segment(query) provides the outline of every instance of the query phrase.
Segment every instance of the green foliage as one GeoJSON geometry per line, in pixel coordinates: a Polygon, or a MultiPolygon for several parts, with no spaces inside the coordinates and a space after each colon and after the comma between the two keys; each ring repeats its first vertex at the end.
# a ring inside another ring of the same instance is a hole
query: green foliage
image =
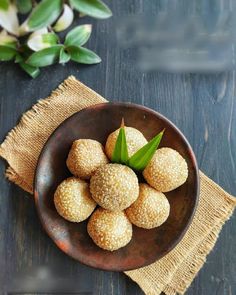
{"type": "Polygon", "coordinates": [[[125,131],[124,126],[124,122],[122,119],[122,123],[119,132],[116,142],[114,150],[112,156],[112,162],[116,163],[127,164],[128,162],[128,150],[127,145],[125,131]]]}
{"type": "Polygon", "coordinates": [[[96,64],[101,62],[101,58],[96,54],[92,51],[88,49],[81,47],[73,46],[69,46],[67,49],[71,56],[71,60],[72,60],[78,63],[85,64],[96,64]]]}
{"type": "Polygon", "coordinates": [[[75,8],[77,10],[85,15],[88,15],[95,18],[102,19],[108,18],[112,16],[112,12],[111,11],[106,4],[99,0],[70,0],[70,2],[71,6],[75,8]]]}
{"type": "Polygon", "coordinates": [[[38,29],[46,27],[52,24],[57,19],[60,14],[62,10],[62,0],[42,0],[33,10],[26,23],[29,30],[30,31],[38,30],[38,29]]]}
{"type": "Polygon", "coordinates": [[[22,14],[25,14],[31,11],[32,7],[32,1],[30,0],[17,0],[16,2],[18,11],[22,14]]]}
{"type": "Polygon", "coordinates": [[[0,61],[8,61],[13,60],[17,52],[14,48],[8,47],[9,46],[0,45],[0,61]]]}
{"type": "Polygon", "coordinates": [[[27,0],[0,0],[0,24],[6,31],[0,32],[0,61],[13,61],[17,64],[28,74],[33,78],[37,77],[40,72],[39,68],[48,66],[57,62],[61,64],[65,64],[71,60],[83,64],[96,64],[101,62],[101,58],[94,52],[82,46],[89,40],[91,34],[92,28],[91,24],[80,25],[67,32],[65,40],[60,40],[56,33],[66,29],[70,26],[74,17],[73,8],[83,14],[101,19],[110,17],[112,14],[110,9],[100,0],[69,0],[66,5],[64,0],[43,0],[39,1],[27,0]],[[29,14],[23,24],[19,24],[18,13],[25,14],[29,14]],[[30,35],[26,37],[23,35],[30,35]]]}
{"type": "Polygon", "coordinates": [[[71,45],[78,46],[82,46],[87,42],[90,37],[92,28],[91,25],[80,25],[71,30],[66,36],[65,41],[65,45],[68,46],[73,46],[71,45]]]}
{"type": "Polygon", "coordinates": [[[131,168],[135,170],[140,171],[144,170],[152,158],[155,152],[159,145],[163,135],[164,131],[164,130],[158,134],[150,141],[144,146],[135,153],[129,160],[128,164],[131,168]]]}
{"type": "Polygon", "coordinates": [[[51,47],[43,49],[32,54],[26,61],[26,63],[32,66],[37,67],[43,67],[51,65],[57,62],[59,58],[61,48],[63,48],[63,46],[61,45],[56,45],[51,47]]]}
{"type": "Polygon", "coordinates": [[[128,155],[128,151],[125,132],[124,125],[123,123],[120,129],[119,134],[117,138],[112,157],[112,162],[117,163],[125,164],[131,168],[136,171],[140,171],[144,170],[152,158],[159,145],[161,140],[164,133],[164,130],[158,134],[144,146],[140,149],[133,155],[129,158],[128,155]]]}
{"type": "Polygon", "coordinates": [[[9,4],[9,0],[0,0],[0,10],[7,11],[10,3],[9,4]]]}

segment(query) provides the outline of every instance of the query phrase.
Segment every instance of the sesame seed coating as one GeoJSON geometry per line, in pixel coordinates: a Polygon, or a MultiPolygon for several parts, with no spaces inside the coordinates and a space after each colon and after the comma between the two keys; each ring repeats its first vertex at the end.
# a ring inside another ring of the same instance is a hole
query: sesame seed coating
{"type": "Polygon", "coordinates": [[[57,212],[64,218],[69,221],[74,222],[80,222],[88,218],[96,207],[96,204],[92,198],[89,189],[89,185],[84,181],[74,177],[70,177],[62,182],[57,188],[54,197],[54,202],[57,212]]]}
{"type": "Polygon", "coordinates": [[[87,139],[80,139],[73,142],[72,147],[70,151],[66,162],[68,168],[72,174],[83,179],[89,179],[96,169],[102,165],[107,164],[108,160],[104,152],[102,144],[95,140],[87,139]]]}
{"type": "Polygon", "coordinates": [[[138,179],[136,175],[133,170],[128,167],[124,165],[118,164],[107,164],[97,169],[95,173],[91,178],[90,183],[90,189],[93,199],[102,207],[109,210],[123,210],[131,205],[138,197],[139,192],[138,179]]]}
{"type": "Polygon", "coordinates": [[[126,209],[126,213],[129,220],[134,224],[139,227],[149,229],[159,226],[165,222],[169,215],[170,210],[170,206],[168,200],[164,194],[155,190],[147,184],[142,183],[140,186],[140,191],[138,199],[128,208],[126,209]]]}
{"type": "MultiPolygon", "coordinates": [[[[125,131],[129,157],[133,155],[133,154],[147,143],[147,141],[146,139],[140,131],[134,128],[130,127],[125,127],[125,131]]],[[[106,143],[105,148],[106,153],[110,160],[112,157],[112,156],[115,145],[119,132],[120,129],[117,129],[109,135],[106,143]]]]}
{"type": "Polygon", "coordinates": [[[148,184],[155,188],[157,190],[163,192],[167,192],[175,189],[183,184],[186,180],[188,176],[188,168],[187,164],[185,160],[176,150],[169,148],[159,148],[155,153],[153,157],[143,172],[143,175],[148,184]]]}
{"type": "Polygon", "coordinates": [[[129,243],[132,237],[132,225],[123,211],[109,211],[102,208],[98,208],[92,215],[89,220],[87,227],[88,233],[93,240],[96,245],[106,250],[113,251],[125,246],[129,243]]]}

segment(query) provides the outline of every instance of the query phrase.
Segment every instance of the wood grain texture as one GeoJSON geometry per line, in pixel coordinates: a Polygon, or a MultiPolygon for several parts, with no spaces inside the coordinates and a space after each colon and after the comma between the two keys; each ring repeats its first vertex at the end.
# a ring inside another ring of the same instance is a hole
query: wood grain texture
{"type": "MultiPolygon", "coordinates": [[[[57,65],[44,69],[41,75],[36,80],[32,80],[12,63],[0,63],[0,140],[2,141],[8,132],[18,121],[22,113],[29,109],[38,99],[46,97],[61,82],[68,76],[72,74],[105,97],[113,101],[128,101],[143,104],[158,111],[173,121],[183,132],[189,140],[196,154],[201,169],[209,176],[232,194],[236,194],[236,116],[235,85],[236,81],[234,72],[213,75],[185,74],[141,73],[135,66],[135,49],[121,49],[115,38],[115,27],[119,16],[125,13],[138,13],[144,11],[148,12],[158,8],[158,1],[122,0],[112,2],[111,7],[114,13],[114,18],[104,21],[98,21],[85,18],[81,21],[85,23],[90,22],[94,24],[92,37],[87,46],[94,50],[102,57],[103,61],[100,65],[86,67],[71,63],[65,66],[57,65]]],[[[39,222],[34,205],[33,198],[14,185],[8,182],[1,175],[0,185],[0,294],[6,294],[12,292],[36,294],[42,292],[49,295],[56,290],[60,294],[65,294],[124,295],[139,295],[143,294],[138,286],[121,273],[114,273],[97,270],[84,266],[71,259],[58,250],[44,232],[39,222]],[[45,284],[44,279],[49,277],[49,282],[45,284]]],[[[236,294],[236,219],[235,214],[224,228],[214,249],[208,258],[206,263],[188,291],[186,295],[231,295],[236,294]]],[[[0,175],[4,173],[5,163],[0,161],[0,175]]]]}

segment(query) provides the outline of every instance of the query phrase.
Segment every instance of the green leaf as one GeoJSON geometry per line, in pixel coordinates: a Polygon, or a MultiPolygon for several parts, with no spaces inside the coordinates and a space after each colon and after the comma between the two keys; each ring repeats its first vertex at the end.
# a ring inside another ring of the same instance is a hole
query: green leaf
{"type": "Polygon", "coordinates": [[[99,0],[70,0],[70,2],[71,6],[75,8],[77,10],[82,13],[90,16],[95,18],[102,19],[108,18],[112,16],[112,13],[108,6],[101,1],[99,0]]]}
{"type": "Polygon", "coordinates": [[[128,160],[128,151],[125,132],[123,120],[122,118],[122,122],[116,142],[113,152],[112,157],[112,162],[116,163],[127,164],[128,160]]]}
{"type": "Polygon", "coordinates": [[[32,31],[49,26],[50,25],[57,19],[60,14],[62,10],[62,0],[42,0],[33,10],[31,14],[28,19],[21,27],[21,33],[32,31]]]}
{"type": "Polygon", "coordinates": [[[90,37],[92,29],[92,26],[88,24],[84,24],[86,25],[81,25],[76,27],[69,32],[68,33],[66,36],[65,40],[65,44],[66,46],[70,46],[74,45],[77,46],[81,46],[85,44],[88,40],[90,37]]]}
{"type": "Polygon", "coordinates": [[[163,130],[144,146],[140,149],[132,156],[131,157],[128,162],[128,166],[135,170],[140,171],[144,170],[152,158],[158,147],[162,138],[164,131],[165,130],[163,130]]]}
{"type": "Polygon", "coordinates": [[[33,78],[36,78],[40,73],[40,72],[39,68],[35,67],[29,65],[24,62],[20,62],[19,64],[22,69],[33,78]]]}
{"type": "Polygon", "coordinates": [[[16,53],[15,59],[15,63],[19,63],[23,61],[23,57],[18,53],[16,53]]]}
{"type": "Polygon", "coordinates": [[[101,58],[96,54],[92,51],[88,49],[82,47],[70,46],[66,48],[71,55],[71,59],[76,62],[84,64],[96,64],[101,62],[101,58]]]}
{"type": "Polygon", "coordinates": [[[71,57],[69,53],[65,52],[65,49],[63,48],[61,48],[59,58],[59,62],[60,64],[64,64],[68,62],[69,61],[71,57]]]}
{"type": "Polygon", "coordinates": [[[7,46],[0,45],[0,61],[8,61],[13,60],[17,52],[15,49],[7,46]]]}
{"type": "Polygon", "coordinates": [[[54,64],[58,59],[60,52],[60,51],[63,46],[64,45],[58,45],[43,49],[32,54],[26,61],[26,63],[32,66],[37,67],[43,67],[54,64]]]}
{"type": "Polygon", "coordinates": [[[18,11],[23,14],[25,14],[29,12],[32,8],[32,1],[30,0],[17,0],[16,4],[17,4],[18,11]]]}
{"type": "Polygon", "coordinates": [[[10,3],[9,4],[9,0],[0,0],[0,10],[2,10],[7,11],[10,3]]]}

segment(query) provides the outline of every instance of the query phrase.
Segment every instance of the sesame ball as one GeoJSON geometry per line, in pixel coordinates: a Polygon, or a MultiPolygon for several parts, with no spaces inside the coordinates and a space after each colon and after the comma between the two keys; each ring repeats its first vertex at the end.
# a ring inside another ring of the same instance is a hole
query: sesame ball
{"type": "Polygon", "coordinates": [[[126,209],[126,213],[128,218],[131,222],[137,226],[142,228],[149,229],[159,226],[165,222],[169,215],[170,210],[170,206],[168,200],[164,194],[155,190],[147,184],[142,183],[140,186],[140,191],[138,199],[128,208],[126,209]]]}
{"type": "Polygon", "coordinates": [[[183,184],[186,180],[188,176],[188,168],[187,164],[185,160],[176,150],[169,148],[159,148],[155,153],[153,157],[143,172],[143,175],[148,184],[155,188],[157,190],[163,192],[167,192],[175,189],[183,184]]]}
{"type": "MultiPolygon", "coordinates": [[[[125,130],[127,145],[129,158],[131,156],[137,151],[144,146],[147,142],[146,138],[143,135],[140,131],[134,128],[130,127],[125,127],[124,126],[125,130]]],[[[117,129],[109,135],[107,140],[106,142],[105,149],[107,156],[111,159],[116,142],[120,129],[117,129]]]]}
{"type": "Polygon", "coordinates": [[[92,215],[89,220],[87,227],[88,233],[96,245],[106,250],[113,251],[125,246],[129,243],[132,237],[132,225],[123,211],[109,211],[102,208],[98,208],[92,215]]]}
{"type": "Polygon", "coordinates": [[[138,197],[139,192],[138,179],[136,175],[133,170],[126,166],[119,164],[108,164],[98,168],[95,173],[91,178],[90,185],[90,189],[93,199],[102,207],[109,210],[122,210],[130,206],[138,197]]]}
{"type": "Polygon", "coordinates": [[[80,222],[88,218],[96,207],[96,204],[92,198],[89,189],[89,185],[84,181],[74,177],[70,177],[62,182],[57,188],[54,197],[54,202],[57,212],[64,218],[69,221],[74,222],[80,222]]]}
{"type": "Polygon", "coordinates": [[[79,177],[83,179],[89,179],[96,169],[102,165],[109,163],[104,151],[102,144],[95,140],[87,139],[80,139],[73,142],[72,147],[70,151],[66,162],[68,168],[73,175],[79,177]]]}

